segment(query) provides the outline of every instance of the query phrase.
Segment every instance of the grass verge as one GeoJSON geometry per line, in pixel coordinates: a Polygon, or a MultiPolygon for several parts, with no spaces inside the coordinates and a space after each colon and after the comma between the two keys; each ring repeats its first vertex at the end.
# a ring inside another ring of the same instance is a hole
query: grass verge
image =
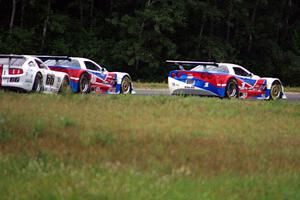
{"type": "Polygon", "coordinates": [[[283,101],[262,101],[224,100],[213,98],[116,95],[112,96],[76,95],[71,96],[0,93],[0,199],[173,199],[297,199],[300,195],[300,103],[283,101]]]}

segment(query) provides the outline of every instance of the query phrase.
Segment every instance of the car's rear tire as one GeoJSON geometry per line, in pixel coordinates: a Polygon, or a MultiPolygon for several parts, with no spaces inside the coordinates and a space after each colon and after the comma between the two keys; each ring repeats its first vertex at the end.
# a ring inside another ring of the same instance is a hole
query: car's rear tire
{"type": "Polygon", "coordinates": [[[41,74],[39,73],[36,74],[36,75],[32,89],[32,92],[35,92],[39,93],[43,91],[43,78],[41,74]]]}
{"type": "Polygon", "coordinates": [[[79,81],[79,88],[78,92],[82,94],[88,94],[90,91],[90,79],[88,75],[88,74],[85,73],[81,75],[79,81]]]}
{"type": "Polygon", "coordinates": [[[281,98],[282,90],[282,85],[277,81],[276,81],[273,83],[272,84],[270,91],[270,99],[272,100],[276,100],[281,98]]]}
{"type": "Polygon", "coordinates": [[[70,84],[69,78],[68,77],[64,77],[64,78],[61,84],[59,91],[60,94],[67,94],[71,93],[71,89],[69,84],[70,84]]]}
{"type": "Polygon", "coordinates": [[[232,78],[233,79],[229,79],[229,81],[227,83],[225,91],[225,97],[230,99],[233,98],[238,98],[239,94],[238,96],[239,92],[238,89],[238,84],[236,80],[232,78]]]}
{"type": "Polygon", "coordinates": [[[131,93],[131,79],[127,76],[126,76],[122,79],[121,86],[121,94],[127,94],[131,93]]]}

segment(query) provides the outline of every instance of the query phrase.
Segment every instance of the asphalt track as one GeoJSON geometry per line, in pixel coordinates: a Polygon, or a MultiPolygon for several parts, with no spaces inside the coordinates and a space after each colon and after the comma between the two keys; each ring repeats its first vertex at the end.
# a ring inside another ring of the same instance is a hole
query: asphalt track
{"type": "MultiPolygon", "coordinates": [[[[160,96],[158,95],[167,96],[171,96],[168,89],[135,89],[136,93],[136,95],[149,96],[160,96]]],[[[286,92],[287,100],[290,101],[300,101],[300,93],[296,93],[286,92]]]]}

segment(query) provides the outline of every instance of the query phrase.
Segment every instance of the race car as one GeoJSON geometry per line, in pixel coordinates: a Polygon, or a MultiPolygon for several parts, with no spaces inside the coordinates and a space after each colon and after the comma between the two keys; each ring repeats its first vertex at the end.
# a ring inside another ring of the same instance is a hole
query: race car
{"type": "Polygon", "coordinates": [[[179,66],[180,70],[174,70],[168,73],[168,85],[171,94],[196,95],[205,96],[215,96],[223,98],[233,98],[256,99],[270,99],[274,100],[286,97],[282,83],[278,78],[262,78],[250,72],[243,67],[235,64],[210,62],[168,60],[166,62],[174,66],[179,66]],[[187,66],[193,68],[189,70],[183,69],[187,66]]]}
{"type": "Polygon", "coordinates": [[[25,55],[5,55],[1,54],[0,57],[0,88],[14,90],[32,92],[37,92],[52,93],[65,92],[68,88],[69,82],[69,78],[68,74],[62,72],[58,72],[50,70],[41,60],[33,56],[25,55]]]}
{"type": "Polygon", "coordinates": [[[89,59],[77,57],[59,56],[37,56],[41,59],[44,60],[47,65],[53,70],[67,73],[70,77],[70,84],[71,88],[74,93],[81,93],[86,94],[91,92],[99,94],[124,94],[135,93],[132,83],[130,75],[128,73],[118,72],[108,72],[106,69],[95,62],[89,59]]]}

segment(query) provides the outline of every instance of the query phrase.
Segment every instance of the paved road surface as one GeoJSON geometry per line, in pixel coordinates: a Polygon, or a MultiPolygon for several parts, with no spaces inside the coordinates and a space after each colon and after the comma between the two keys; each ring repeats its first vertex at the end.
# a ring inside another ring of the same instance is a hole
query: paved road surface
{"type": "MultiPolygon", "coordinates": [[[[136,91],[136,95],[151,96],[161,95],[168,96],[170,95],[168,89],[135,89],[136,91]]],[[[286,95],[289,101],[300,101],[300,93],[291,93],[287,92],[286,95]]]]}

